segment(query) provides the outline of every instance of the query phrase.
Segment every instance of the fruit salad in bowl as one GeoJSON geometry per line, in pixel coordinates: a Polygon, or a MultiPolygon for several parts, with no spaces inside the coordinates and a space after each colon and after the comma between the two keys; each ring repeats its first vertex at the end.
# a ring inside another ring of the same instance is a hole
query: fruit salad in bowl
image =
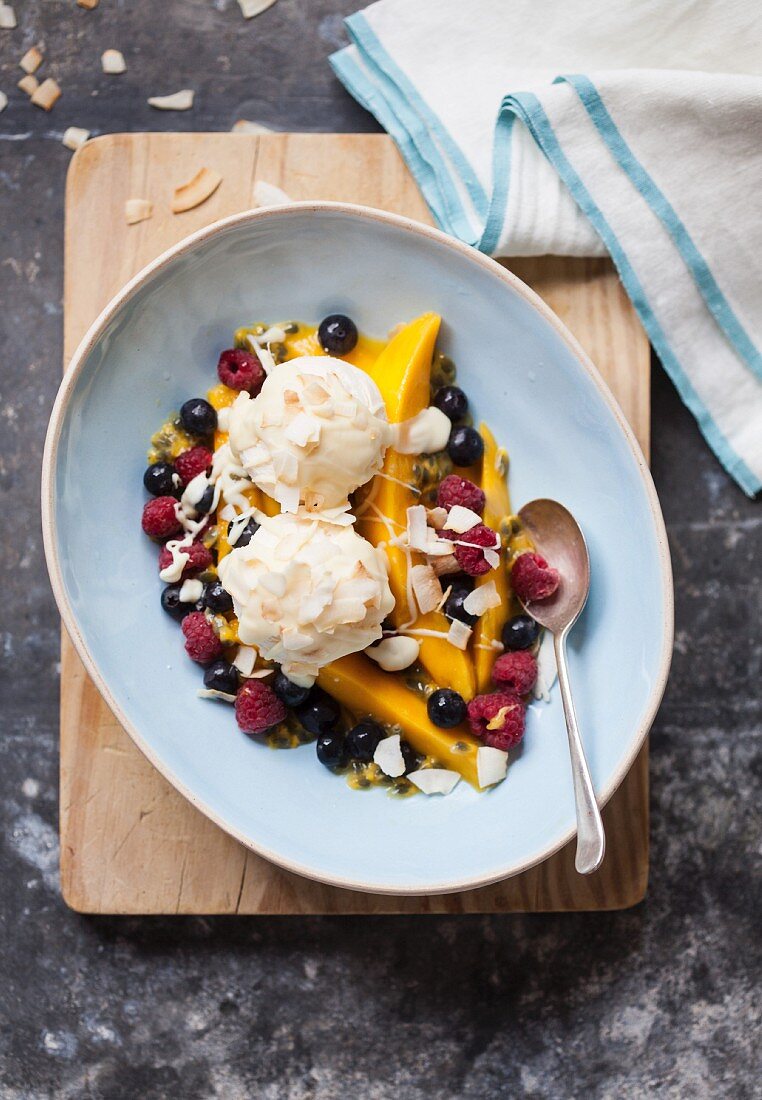
{"type": "Polygon", "coordinates": [[[206,396],[191,396],[159,426],[149,443],[142,531],[157,543],[161,607],[179,623],[186,655],[201,667],[202,697],[232,705],[238,729],[262,749],[313,744],[317,763],[338,773],[355,789],[384,786],[394,795],[448,795],[462,779],[482,791],[505,779],[511,753],[523,740],[527,705],[547,693],[552,677],[538,624],[522,608],[550,597],[560,584],[558,572],[535,552],[509,502],[507,453],[486,422],[474,427],[468,396],[456,383],[456,365],[437,349],[440,316],[430,312],[395,327],[385,342],[361,335],[351,317],[334,313],[315,326],[299,321],[248,324],[235,331],[231,347],[222,350],[206,396]]]}

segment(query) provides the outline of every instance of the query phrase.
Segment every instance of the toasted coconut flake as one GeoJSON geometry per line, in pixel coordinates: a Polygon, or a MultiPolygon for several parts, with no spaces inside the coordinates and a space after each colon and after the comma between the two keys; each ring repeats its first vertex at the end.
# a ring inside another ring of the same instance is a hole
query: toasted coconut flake
{"type": "Polygon", "coordinates": [[[452,645],[461,650],[466,650],[472,632],[471,628],[466,624],[456,619],[451,621],[450,628],[447,637],[447,639],[452,645]]]}
{"type": "Polygon", "coordinates": [[[374,761],[384,774],[393,777],[398,777],[404,774],[405,765],[401,750],[401,739],[399,735],[393,735],[380,741],[374,753],[374,761]]]}
{"type": "Polygon", "coordinates": [[[421,505],[414,505],[407,508],[407,529],[408,543],[411,549],[425,551],[428,541],[428,526],[426,520],[426,508],[421,505]]]}
{"type": "Polygon", "coordinates": [[[17,87],[31,97],[39,87],[39,82],[36,76],[30,74],[23,77],[17,83],[17,87]]]}
{"type": "Polygon", "coordinates": [[[455,556],[452,553],[445,556],[434,558],[431,563],[435,573],[439,577],[457,573],[460,571],[460,566],[455,556]]]}
{"type": "Polygon", "coordinates": [[[274,206],[290,204],[294,201],[287,193],[277,186],[262,180],[257,180],[253,188],[252,199],[255,206],[262,207],[274,206]]]}
{"type": "Polygon", "coordinates": [[[7,96],[4,92],[0,91],[0,113],[6,108],[8,101],[7,96]]]}
{"type": "Polygon", "coordinates": [[[194,100],[194,91],[190,89],[184,89],[175,93],[164,96],[150,97],[147,101],[150,106],[162,110],[166,110],[183,111],[191,108],[194,100]]]}
{"type": "Polygon", "coordinates": [[[453,790],[460,780],[459,773],[451,770],[439,768],[423,768],[408,774],[407,778],[420,790],[427,795],[433,795],[437,794],[448,795],[453,790]]]}
{"type": "Polygon", "coordinates": [[[240,645],[233,661],[233,665],[245,678],[250,678],[254,670],[257,657],[257,651],[255,647],[240,645]]]}
{"type": "Polygon", "coordinates": [[[90,136],[90,131],[76,126],[66,128],[62,140],[62,144],[68,148],[74,151],[86,143],[90,136]]]}
{"type": "Polygon", "coordinates": [[[484,557],[491,569],[495,569],[499,566],[500,560],[499,555],[495,549],[485,548],[483,550],[484,557]]]}
{"type": "Polygon", "coordinates": [[[245,19],[250,19],[262,13],[274,4],[277,0],[238,0],[239,6],[245,19]]]}
{"type": "Polygon", "coordinates": [[[230,703],[235,703],[236,699],[235,695],[230,694],[214,689],[198,689],[196,695],[200,698],[218,700],[230,703]]]}
{"type": "Polygon", "coordinates": [[[19,63],[20,67],[28,74],[36,72],[43,60],[43,55],[37,46],[33,46],[24,54],[19,63]]]}
{"type": "Polygon", "coordinates": [[[439,611],[443,608],[449,597],[452,591],[452,585],[449,585],[442,591],[440,599],[435,610],[439,611]]]}
{"type": "Polygon", "coordinates": [[[477,749],[477,780],[480,787],[484,788],[496,784],[504,779],[507,771],[508,754],[501,750],[483,745],[477,749]]]}
{"type": "Polygon", "coordinates": [[[319,512],[321,509],[325,501],[325,497],[324,495],[311,490],[306,490],[304,494],[304,505],[307,512],[319,512]]]}
{"type": "Polygon", "coordinates": [[[240,119],[235,122],[231,128],[231,132],[249,134],[266,134],[275,133],[276,131],[258,122],[240,119]]]}
{"type": "Polygon", "coordinates": [[[123,55],[119,50],[113,49],[107,49],[101,56],[102,69],[104,73],[111,74],[120,74],[126,71],[127,66],[123,55]]]}
{"type": "Polygon", "coordinates": [[[171,207],[173,213],[179,213],[188,211],[202,204],[216,191],[222,181],[222,176],[216,170],[203,167],[191,180],[175,189],[171,207]]]}
{"type": "Polygon", "coordinates": [[[447,528],[459,534],[464,533],[482,522],[481,517],[475,512],[467,508],[460,505],[454,505],[449,512],[447,522],[447,528]]]}
{"type": "Polygon", "coordinates": [[[502,601],[497,591],[494,580],[489,581],[476,587],[464,600],[463,608],[468,614],[480,616],[490,609],[501,605],[502,601]]]}
{"type": "Polygon", "coordinates": [[[77,5],[87,10],[94,10],[98,6],[99,0],[77,0],[77,5]]]}
{"type": "Polygon", "coordinates": [[[136,224],[144,220],[151,218],[153,213],[153,205],[149,200],[142,198],[132,198],[125,201],[125,218],[128,225],[136,224]]]}
{"type": "Polygon", "coordinates": [[[411,579],[414,593],[421,613],[425,614],[436,609],[439,604],[442,594],[442,590],[434,570],[430,565],[419,564],[413,566],[411,572],[411,579]]]}
{"type": "Polygon", "coordinates": [[[59,86],[55,80],[48,78],[35,90],[31,97],[31,101],[34,105],[38,106],[47,111],[51,110],[54,105],[62,94],[59,86]]]}
{"type": "Polygon", "coordinates": [[[16,17],[13,7],[4,3],[0,3],[0,29],[14,29],[17,25],[16,17]]]}

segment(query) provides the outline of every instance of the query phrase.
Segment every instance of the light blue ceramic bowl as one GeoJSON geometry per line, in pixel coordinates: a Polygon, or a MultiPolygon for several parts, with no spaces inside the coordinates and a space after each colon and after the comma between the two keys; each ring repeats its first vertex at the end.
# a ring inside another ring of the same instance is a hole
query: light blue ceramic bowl
{"type": "Polygon", "coordinates": [[[103,312],[75,354],[53,411],[44,460],[43,513],[48,565],[61,614],[81,657],[114,713],[155,766],[203,812],[258,853],[294,871],[338,885],[381,892],[422,894],[470,888],[517,873],[552,853],[574,834],[574,808],[563,714],[556,691],[550,704],[531,706],[526,737],[503,785],[481,796],[463,782],[450,797],[394,800],[381,789],[358,793],[316,763],[314,747],[272,752],[238,733],[231,708],[197,698],[201,672],[184,656],[179,628],[160,609],[155,547],[140,532],[146,444],[167,411],[209,388],[218,355],[236,327],[254,318],[317,320],[330,312],[348,312],[368,334],[382,336],[397,323],[432,309],[444,317],[441,348],[452,356],[477,417],[485,417],[511,456],[510,486],[515,507],[536,497],[556,497],[576,515],[589,542],[593,581],[586,613],[572,634],[570,660],[577,707],[596,791],[604,802],[620,783],[647,733],[665,686],[672,641],[672,593],[667,543],[659,505],[643,458],[611,395],[575,341],[533,292],[492,261],[436,231],[401,218],[349,205],[301,203],[232,217],[194,235],[146,268],[103,312]]]}

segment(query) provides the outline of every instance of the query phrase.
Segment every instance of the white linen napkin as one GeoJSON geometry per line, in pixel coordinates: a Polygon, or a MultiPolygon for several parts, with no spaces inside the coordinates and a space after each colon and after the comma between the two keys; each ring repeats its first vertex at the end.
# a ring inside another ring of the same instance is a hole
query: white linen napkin
{"type": "Polygon", "coordinates": [[[747,0],[605,0],[381,0],[346,20],[353,44],[331,57],[337,76],[394,137],[441,228],[492,255],[610,255],[662,362],[722,463],[750,496],[762,489],[762,58],[759,15],[747,0]]]}

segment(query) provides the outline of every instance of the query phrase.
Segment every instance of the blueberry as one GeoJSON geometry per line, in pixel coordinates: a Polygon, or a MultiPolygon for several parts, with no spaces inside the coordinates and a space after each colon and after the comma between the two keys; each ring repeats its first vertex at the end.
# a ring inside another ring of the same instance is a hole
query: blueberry
{"type": "MultiPolygon", "coordinates": [[[[240,532],[234,546],[236,548],[247,546],[260,526],[254,519],[250,519],[243,529],[240,532]]],[[[228,533],[229,535],[232,520],[228,527],[228,533]]]]}
{"type": "Polygon", "coordinates": [[[311,689],[302,687],[294,683],[285,676],[282,672],[278,672],[275,676],[272,682],[272,686],[275,693],[282,702],[287,706],[292,707],[296,707],[305,702],[309,695],[311,689]]]}
{"type": "Polygon", "coordinates": [[[234,696],[238,690],[238,673],[233,665],[222,659],[217,659],[204,670],[204,684],[207,689],[219,691],[234,696]]]}
{"type": "Polygon", "coordinates": [[[307,699],[295,708],[295,714],[302,726],[310,733],[317,735],[326,734],[334,729],[340,717],[340,707],[336,701],[320,689],[313,689],[307,699]]]}
{"type": "Polygon", "coordinates": [[[468,400],[463,390],[456,386],[444,386],[438,390],[433,399],[433,405],[445,414],[451,421],[455,422],[464,418],[468,411],[468,400]]]}
{"type": "Polygon", "coordinates": [[[520,614],[510,619],[505,625],[502,632],[502,641],[506,650],[524,650],[530,648],[538,637],[540,628],[537,622],[528,615],[520,614]]]}
{"type": "Polygon", "coordinates": [[[463,603],[474,587],[462,581],[452,583],[452,590],[445,603],[444,608],[445,615],[451,619],[456,619],[472,627],[477,620],[477,616],[471,614],[464,610],[463,603]]]}
{"type": "Polygon", "coordinates": [[[223,587],[219,580],[216,580],[207,585],[203,597],[205,607],[214,612],[222,614],[232,611],[233,607],[233,601],[231,596],[223,587]]]}
{"type": "Polygon", "coordinates": [[[318,339],[322,348],[327,352],[339,355],[346,355],[356,346],[358,338],[358,331],[356,325],[349,317],[339,314],[327,316],[322,320],[318,329],[318,339]]]}
{"type": "Polygon", "coordinates": [[[147,468],[143,477],[143,483],[148,492],[156,496],[174,496],[179,498],[182,491],[182,483],[172,464],[165,462],[156,462],[147,468]]]}
{"type": "Polygon", "coordinates": [[[201,515],[207,514],[212,508],[214,500],[214,485],[208,485],[200,499],[194,506],[196,512],[201,515]]]}
{"type": "Polygon", "coordinates": [[[346,762],[344,734],[336,730],[319,736],[316,743],[316,750],[318,761],[330,769],[340,767],[346,762]]]}
{"type": "Polygon", "coordinates": [[[182,405],[180,412],[180,419],[185,430],[192,435],[200,437],[207,437],[211,435],[217,426],[217,415],[215,410],[209,402],[202,398],[191,398],[182,405]]]}
{"type": "Polygon", "coordinates": [[[348,756],[352,759],[367,763],[371,762],[378,744],[385,736],[384,731],[380,725],[371,719],[367,719],[359,722],[347,735],[346,743],[348,756]]]}
{"type": "Polygon", "coordinates": [[[427,708],[428,716],[432,723],[441,728],[449,729],[458,725],[466,717],[466,705],[462,697],[452,689],[439,689],[430,695],[427,701],[427,708]]]}
{"type": "Polygon", "coordinates": [[[480,459],[484,450],[484,444],[481,436],[474,428],[466,426],[457,426],[452,429],[447,446],[447,452],[455,466],[465,467],[471,465],[480,459]]]}
{"type": "Polygon", "coordinates": [[[424,759],[408,742],[402,740],[400,746],[405,766],[405,770],[404,774],[408,774],[419,769],[424,759]]]}
{"type": "Polygon", "coordinates": [[[181,620],[191,609],[187,603],[181,602],[179,597],[181,584],[170,584],[163,589],[161,595],[161,605],[164,611],[177,620],[181,620]]]}

